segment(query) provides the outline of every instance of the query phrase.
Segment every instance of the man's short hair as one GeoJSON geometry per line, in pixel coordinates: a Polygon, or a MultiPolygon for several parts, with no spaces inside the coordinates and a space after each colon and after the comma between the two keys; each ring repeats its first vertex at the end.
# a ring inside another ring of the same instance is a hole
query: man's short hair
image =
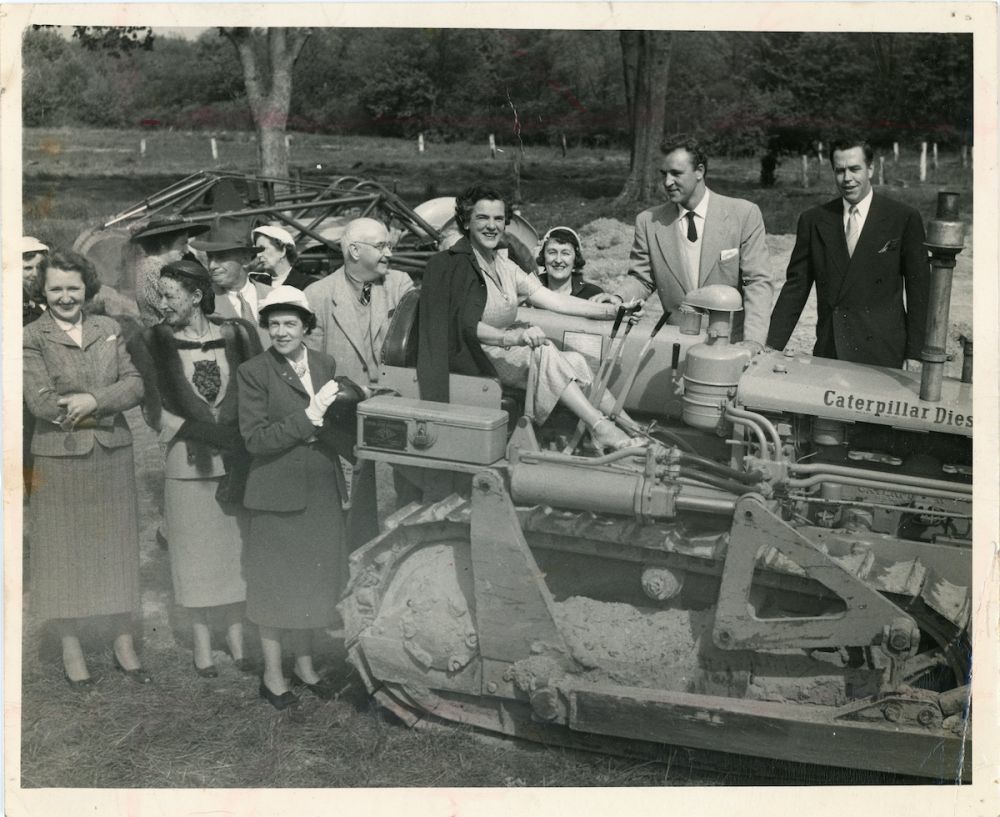
{"type": "Polygon", "coordinates": [[[692,159],[693,167],[696,169],[700,164],[707,175],[708,167],[708,157],[706,151],[699,141],[691,137],[668,137],[663,140],[660,145],[660,150],[664,157],[675,151],[682,149],[688,152],[692,159]]]}
{"type": "Polygon", "coordinates": [[[834,152],[839,151],[845,151],[857,147],[863,148],[866,165],[872,166],[874,159],[874,152],[870,143],[865,138],[848,136],[839,138],[833,141],[829,153],[829,160],[832,168],[834,159],[834,152]]]}
{"type": "Polygon", "coordinates": [[[387,229],[381,221],[367,217],[360,217],[354,219],[347,224],[341,237],[340,244],[341,251],[345,266],[349,258],[350,245],[356,242],[361,242],[359,235],[375,224],[387,229]]]}

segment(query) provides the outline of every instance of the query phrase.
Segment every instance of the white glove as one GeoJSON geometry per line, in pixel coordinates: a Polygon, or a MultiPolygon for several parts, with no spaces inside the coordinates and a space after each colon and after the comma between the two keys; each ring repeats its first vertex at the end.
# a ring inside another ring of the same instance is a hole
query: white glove
{"type": "Polygon", "coordinates": [[[339,384],[334,380],[330,380],[316,393],[315,400],[324,413],[334,401],[339,391],[339,384]]]}
{"type": "Polygon", "coordinates": [[[305,410],[307,417],[315,427],[322,427],[323,423],[323,417],[325,413],[326,407],[321,407],[317,400],[317,396],[313,396],[308,406],[305,410]]]}

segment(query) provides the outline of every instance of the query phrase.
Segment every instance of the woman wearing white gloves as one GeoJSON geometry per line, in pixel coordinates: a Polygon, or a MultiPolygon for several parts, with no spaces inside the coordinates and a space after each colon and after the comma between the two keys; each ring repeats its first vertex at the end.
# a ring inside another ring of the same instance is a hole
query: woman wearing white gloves
{"type": "Polygon", "coordinates": [[[240,431],[253,458],[243,501],[250,512],[250,526],[244,562],[247,584],[247,618],[259,626],[264,666],[258,693],[278,710],[299,702],[282,670],[282,642],[285,637],[296,659],[290,684],[301,685],[320,698],[333,698],[332,684],[317,673],[312,658],[313,631],[333,626],[337,619],[335,607],[347,578],[347,553],[341,500],[345,494],[336,451],[353,439],[354,431],[343,408],[352,408],[361,397],[360,389],[344,377],[335,381],[335,359],[305,347],[302,340],[315,325],[316,319],[301,290],[283,285],[274,289],[260,305],[260,322],[268,331],[273,346],[238,368],[240,431]]]}

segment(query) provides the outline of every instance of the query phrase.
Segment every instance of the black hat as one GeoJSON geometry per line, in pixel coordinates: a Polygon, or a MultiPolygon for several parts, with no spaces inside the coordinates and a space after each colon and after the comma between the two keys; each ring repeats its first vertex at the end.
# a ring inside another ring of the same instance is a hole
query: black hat
{"type": "Polygon", "coordinates": [[[190,236],[202,235],[210,230],[209,224],[199,224],[184,221],[178,218],[154,219],[134,232],[131,237],[132,241],[142,240],[156,236],[179,233],[186,233],[190,236]]]}
{"type": "Polygon", "coordinates": [[[175,276],[183,277],[205,286],[211,286],[211,278],[207,269],[200,262],[186,258],[179,261],[173,262],[162,267],[160,271],[161,275],[165,273],[175,276]]]}

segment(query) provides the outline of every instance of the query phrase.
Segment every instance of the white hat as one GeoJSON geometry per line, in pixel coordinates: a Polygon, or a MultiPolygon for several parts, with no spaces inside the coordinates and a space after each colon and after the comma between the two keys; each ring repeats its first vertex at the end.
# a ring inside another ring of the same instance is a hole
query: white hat
{"type": "Polygon", "coordinates": [[[24,236],[22,239],[22,254],[45,252],[49,252],[49,247],[44,244],[34,237],[28,236],[24,236]]]}
{"type": "Polygon", "coordinates": [[[286,230],[280,227],[268,225],[264,225],[256,228],[251,232],[251,239],[254,240],[258,234],[267,236],[275,240],[285,246],[295,246],[295,241],[291,234],[286,230]]]}
{"type": "Polygon", "coordinates": [[[309,314],[315,314],[304,294],[300,289],[286,285],[282,285],[271,290],[259,305],[259,312],[262,313],[269,308],[284,307],[289,307],[302,310],[309,314]]]}

